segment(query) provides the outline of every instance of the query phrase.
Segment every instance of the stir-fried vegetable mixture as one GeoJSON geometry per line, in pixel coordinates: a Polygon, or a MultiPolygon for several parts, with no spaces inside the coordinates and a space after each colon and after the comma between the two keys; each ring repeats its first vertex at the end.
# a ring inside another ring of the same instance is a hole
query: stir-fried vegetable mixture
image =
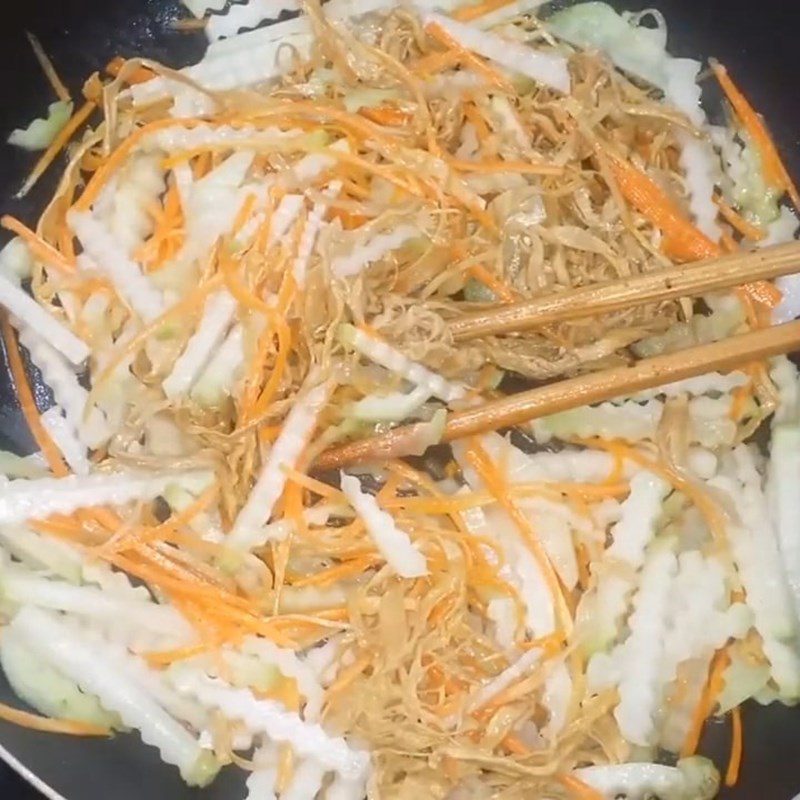
{"type": "Polygon", "coordinates": [[[797,193],[763,122],[722,65],[671,57],[659,12],[622,15],[596,1],[537,16],[537,0],[396,4],[383,0],[220,3],[190,2],[212,43],[200,64],[178,71],[147,61],[118,59],[88,80],[75,106],[41,52],[60,102],[11,142],[45,151],[22,190],[27,191],[65,149],[69,159],[52,200],[34,226],[6,216],[1,224],[15,235],[0,255],[0,301],[9,362],[38,453],[0,458],[0,664],[27,710],[0,706],[0,719],[76,736],[135,731],[192,785],[207,785],[221,768],[247,770],[249,798],[286,800],[388,798],[712,798],[722,779],[697,750],[707,718],[730,714],[733,747],[723,780],[735,784],[742,759],[742,703],[800,700],[800,380],[789,359],[753,364],[439,447],[446,413],[499,396],[520,379],[551,380],[715,340],[800,315],[798,278],[749,285],[731,293],[662,303],[520,333],[455,342],[449,324],[467,312],[795,238],[797,193]],[[416,422],[400,454],[334,474],[315,471],[314,461],[328,446],[416,422]],[[41,413],[27,379],[21,344],[52,390],[55,406],[41,413]],[[728,99],[723,124],[712,124],[700,104],[704,83],[715,79],[728,99]],[[286,9],[300,16],[265,26],[286,9]]]}

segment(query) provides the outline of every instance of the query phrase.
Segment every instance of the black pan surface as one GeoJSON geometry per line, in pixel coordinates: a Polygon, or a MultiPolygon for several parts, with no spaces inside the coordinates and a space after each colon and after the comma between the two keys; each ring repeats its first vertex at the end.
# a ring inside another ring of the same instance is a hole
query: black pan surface
{"type": "MultiPolygon", "coordinates": [[[[199,60],[204,48],[203,36],[175,33],[168,25],[179,13],[175,0],[17,0],[9,5],[0,33],[0,141],[10,130],[40,116],[52,98],[23,34],[26,29],[37,33],[69,87],[76,90],[87,76],[117,55],[147,55],[176,67],[199,60]]],[[[800,5],[784,0],[661,0],[657,5],[669,21],[671,51],[684,56],[714,55],[729,66],[744,89],[767,118],[792,172],[800,177],[800,104],[797,100],[797,32],[800,28],[800,5]]],[[[30,732],[0,722],[0,747],[53,792],[71,800],[138,800],[231,799],[245,796],[242,779],[231,770],[224,771],[212,787],[201,792],[184,787],[175,770],[160,763],[154,751],[129,734],[104,741],[74,739],[30,732]]],[[[790,800],[800,792],[800,710],[776,706],[764,708],[753,705],[745,709],[745,757],[739,786],[720,795],[729,800],[790,800]]],[[[46,180],[24,203],[10,199],[31,165],[31,158],[14,149],[0,144],[0,209],[33,223],[53,183],[46,180]]],[[[19,411],[3,354],[0,364],[0,448],[30,453],[31,440],[19,411]]],[[[701,749],[724,767],[729,745],[728,725],[711,722],[701,749]]],[[[12,800],[22,797],[22,790],[0,776],[0,797],[12,800]]],[[[627,9],[648,8],[647,0],[623,0],[614,4],[627,9]]],[[[0,676],[0,702],[17,702],[0,676]]],[[[39,384],[36,396],[43,410],[48,405],[48,391],[39,384]]]]}

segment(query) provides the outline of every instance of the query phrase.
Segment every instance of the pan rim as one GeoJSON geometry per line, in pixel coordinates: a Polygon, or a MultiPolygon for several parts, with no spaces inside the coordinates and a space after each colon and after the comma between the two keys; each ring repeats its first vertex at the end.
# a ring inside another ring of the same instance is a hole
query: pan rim
{"type": "Polygon", "coordinates": [[[0,758],[24,780],[30,785],[50,800],[66,800],[68,799],[58,792],[46,783],[27,767],[15,756],[0,743],[0,758]]]}

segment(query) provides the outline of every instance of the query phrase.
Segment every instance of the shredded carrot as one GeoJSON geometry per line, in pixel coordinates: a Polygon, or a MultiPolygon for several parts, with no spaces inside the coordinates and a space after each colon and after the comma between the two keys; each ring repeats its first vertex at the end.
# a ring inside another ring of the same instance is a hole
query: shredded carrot
{"type": "Polygon", "coordinates": [[[46,171],[76,132],[86,121],[97,107],[93,101],[87,101],[75,112],[67,123],[59,132],[52,142],[37,162],[24,182],[17,196],[25,196],[46,171]]]}
{"type": "Polygon", "coordinates": [[[571,774],[558,775],[558,779],[562,786],[570,792],[572,796],[581,800],[603,800],[604,796],[592,787],[571,774]]]}
{"type": "Polygon", "coordinates": [[[451,167],[459,171],[480,174],[490,174],[506,172],[511,172],[521,174],[544,175],[562,175],[564,171],[563,167],[553,164],[540,163],[536,161],[527,162],[495,160],[471,162],[450,157],[446,159],[451,167]]]}
{"type": "MultiPolygon", "coordinates": [[[[138,68],[128,73],[124,79],[125,83],[132,85],[146,82],[156,77],[155,73],[143,66],[139,66],[138,68]]],[[[129,61],[121,56],[116,56],[105,66],[105,72],[112,77],[117,78],[125,66],[129,61]]]]}
{"type": "Polygon", "coordinates": [[[4,214],[0,220],[0,226],[14,233],[24,240],[35,257],[50,266],[54,267],[63,272],[70,273],[75,271],[75,264],[69,260],[34,232],[13,216],[4,214]]]}
{"type": "Polygon", "coordinates": [[[113,731],[104,727],[84,722],[64,719],[55,719],[34,714],[0,703],[0,720],[36,731],[77,736],[97,737],[110,736],[113,731]]]}
{"type": "Polygon", "coordinates": [[[725,777],[725,786],[732,787],[737,784],[741,767],[743,752],[743,731],[741,711],[741,707],[736,706],[731,713],[732,729],[732,737],[730,757],[725,777]]]}
{"type": "Polygon", "coordinates": [[[357,111],[360,115],[377,124],[382,126],[393,127],[399,127],[408,124],[412,118],[410,114],[394,106],[385,104],[378,107],[362,107],[357,111]]]}
{"type": "Polygon", "coordinates": [[[283,465],[283,470],[286,474],[289,480],[297,484],[307,490],[327,499],[342,500],[343,496],[341,492],[334,487],[313,478],[287,465],[283,465]]]}
{"type": "Polygon", "coordinates": [[[769,186],[788,193],[796,210],[800,211],[800,194],[789,173],[781,159],[777,148],[764,121],[731,79],[726,68],[717,62],[712,62],[711,67],[718,81],[742,125],[758,150],[765,180],[769,186]]]}
{"type": "Polygon", "coordinates": [[[722,217],[740,234],[746,239],[755,242],[761,241],[765,238],[766,234],[764,230],[746,219],[733,208],[725,202],[721,196],[717,195],[713,199],[717,206],[722,217]]]}
{"type": "Polygon", "coordinates": [[[696,752],[705,722],[712,711],[717,698],[724,685],[724,673],[730,662],[729,655],[723,650],[717,652],[712,662],[706,686],[694,712],[690,729],[681,751],[681,757],[689,757],[696,752]]]}
{"type": "Polygon", "coordinates": [[[454,11],[451,15],[454,19],[464,22],[469,22],[474,20],[489,13],[509,5],[514,0],[485,0],[476,4],[462,6],[454,11]]]}
{"type": "Polygon", "coordinates": [[[721,248],[707,237],[688,220],[674,201],[647,175],[629,162],[615,154],[608,152],[609,164],[619,188],[626,200],[630,204],[664,234],[664,250],[667,255],[680,261],[693,261],[716,257],[721,254],[721,248]]]}
{"type": "Polygon", "coordinates": [[[68,90],[59,76],[49,57],[47,55],[37,37],[28,31],[26,34],[35,55],[43,71],[59,100],[63,102],[69,101],[71,97],[68,90]]]}
{"type": "Polygon", "coordinates": [[[433,52],[419,59],[411,65],[412,72],[420,76],[430,75],[450,67],[458,66],[461,58],[459,52],[452,50],[433,52]]]}
{"type": "Polygon", "coordinates": [[[60,478],[69,474],[69,470],[65,464],[60,451],[41,422],[41,417],[36,404],[19,348],[16,335],[7,316],[4,312],[2,316],[2,331],[7,358],[20,406],[33,436],[48,463],[53,474],[60,478]]]}

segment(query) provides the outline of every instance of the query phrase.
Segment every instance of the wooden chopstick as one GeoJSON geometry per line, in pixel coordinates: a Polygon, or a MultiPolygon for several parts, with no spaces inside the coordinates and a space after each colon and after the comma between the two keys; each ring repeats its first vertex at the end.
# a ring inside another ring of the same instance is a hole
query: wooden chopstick
{"type": "Polygon", "coordinates": [[[690,297],[707,292],[774,278],[800,271],[800,241],[749,252],[737,252],[715,259],[624,279],[548,295],[534,300],[500,306],[454,319],[449,322],[449,330],[457,342],[484,336],[520,332],[556,322],[612,312],[631,307],[682,297],[690,297]]]}
{"type": "MultiPolygon", "coordinates": [[[[442,441],[448,442],[489,431],[523,424],[537,418],[653,388],[715,371],[728,371],[740,365],[800,349],[800,320],[778,326],[749,332],[714,343],[690,348],[670,354],[642,360],[632,365],[583,375],[452,413],[448,417],[442,441]]],[[[350,464],[381,461],[408,454],[409,444],[419,426],[413,425],[399,428],[379,436],[346,444],[323,452],[313,466],[322,469],[339,468],[350,464]]]]}

